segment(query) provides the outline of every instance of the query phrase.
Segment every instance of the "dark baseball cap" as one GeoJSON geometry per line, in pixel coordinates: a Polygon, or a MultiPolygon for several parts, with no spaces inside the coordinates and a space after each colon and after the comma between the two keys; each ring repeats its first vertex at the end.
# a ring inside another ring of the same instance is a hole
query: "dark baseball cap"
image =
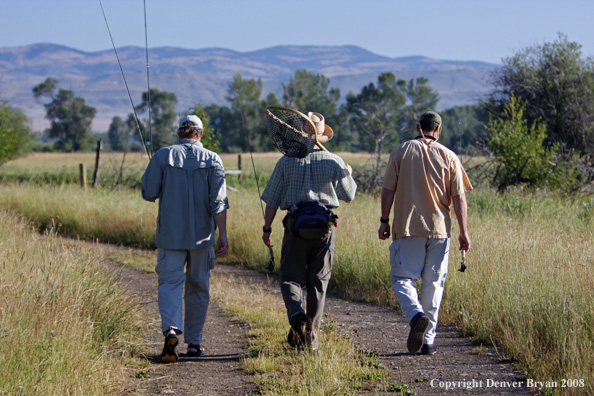
{"type": "Polygon", "coordinates": [[[441,126],[442,122],[441,117],[437,112],[433,111],[429,111],[422,114],[419,120],[419,122],[424,121],[433,121],[437,123],[441,126]]]}

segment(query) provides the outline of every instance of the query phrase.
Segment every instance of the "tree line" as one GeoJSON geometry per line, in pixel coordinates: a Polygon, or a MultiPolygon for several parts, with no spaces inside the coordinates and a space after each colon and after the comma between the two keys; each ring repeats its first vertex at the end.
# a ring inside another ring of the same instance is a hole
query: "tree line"
{"type": "MultiPolygon", "coordinates": [[[[511,185],[547,186],[573,191],[592,180],[594,151],[594,61],[582,56],[580,45],[560,33],[556,41],[526,48],[503,60],[503,66],[491,75],[492,93],[475,104],[450,108],[441,112],[444,123],[441,142],[456,152],[486,155],[491,158],[493,185],[502,190],[511,185]]],[[[439,95],[424,77],[407,80],[399,79],[391,72],[382,73],[357,93],[350,92],[340,104],[341,92],[322,74],[300,69],[283,85],[281,98],[272,92],[264,96],[262,79],[245,78],[237,73],[227,87],[226,105],[210,104],[195,104],[183,113],[197,113],[205,123],[204,144],[213,150],[227,152],[265,151],[274,150],[266,133],[266,106],[285,106],[305,112],[314,111],[322,113],[336,133],[331,145],[333,151],[364,151],[372,153],[376,159],[374,167],[377,174],[382,154],[390,151],[397,143],[414,137],[416,121],[422,112],[437,108],[439,95]]],[[[139,123],[132,112],[124,119],[117,116],[113,118],[106,135],[111,148],[116,151],[143,150],[140,137],[152,152],[175,141],[177,96],[173,92],[151,89],[141,95],[141,103],[133,110],[139,117],[139,123]]],[[[59,80],[49,77],[31,90],[36,99],[45,98],[46,118],[52,123],[43,136],[52,141],[55,149],[65,151],[83,150],[94,145],[90,127],[96,110],[71,91],[58,88],[59,80]]],[[[3,103],[0,109],[0,130],[11,129],[13,135],[23,136],[23,128],[10,129],[10,125],[25,124],[21,113],[3,103]]],[[[0,161],[10,159],[4,152],[14,151],[12,144],[0,151],[0,161]]],[[[15,146],[28,146],[22,141],[15,146]]]]}
{"type": "MultiPolygon", "coordinates": [[[[428,80],[422,77],[409,81],[399,80],[390,72],[380,74],[377,83],[370,83],[358,94],[348,93],[346,103],[338,104],[341,94],[339,88],[331,87],[329,79],[321,74],[302,69],[296,71],[289,81],[282,84],[283,92],[281,99],[273,92],[264,97],[262,79],[245,78],[237,72],[229,84],[225,99],[228,105],[209,104],[205,105],[198,104],[187,110],[202,114],[207,126],[205,134],[217,142],[219,150],[227,152],[269,151],[274,149],[267,136],[266,108],[270,106],[283,106],[297,109],[305,113],[315,111],[324,114],[327,123],[337,132],[332,144],[333,150],[382,152],[385,145],[398,139],[399,134],[392,134],[394,127],[403,130],[410,126],[410,118],[420,114],[418,109],[434,108],[438,101],[438,94],[428,84],[428,80]]],[[[177,99],[174,94],[151,88],[150,93],[152,113],[152,146],[155,150],[172,142],[171,131],[175,129],[177,99]]],[[[114,116],[108,134],[113,149],[122,150],[134,131],[134,118],[131,113],[126,121],[114,116]]],[[[146,105],[144,92],[143,103],[136,108],[138,114],[145,114],[146,105]]],[[[145,136],[148,124],[147,120],[142,120],[142,131],[145,136]]]]}

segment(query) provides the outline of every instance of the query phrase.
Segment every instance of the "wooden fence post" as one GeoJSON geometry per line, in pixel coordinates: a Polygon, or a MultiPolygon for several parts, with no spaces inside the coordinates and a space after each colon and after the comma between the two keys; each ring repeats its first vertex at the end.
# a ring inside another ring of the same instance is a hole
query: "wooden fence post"
{"type": "Polygon", "coordinates": [[[241,183],[242,179],[242,158],[241,154],[238,154],[238,170],[240,171],[239,174],[238,178],[241,183]]]}
{"type": "Polygon", "coordinates": [[[99,179],[100,161],[102,146],[102,138],[100,138],[97,143],[96,156],[95,164],[95,168],[94,172],[93,179],[92,187],[97,187],[99,183],[99,179]]]}
{"type": "Polygon", "coordinates": [[[84,164],[82,163],[79,164],[80,182],[81,186],[83,189],[86,188],[87,183],[86,176],[86,168],[84,164]]]}

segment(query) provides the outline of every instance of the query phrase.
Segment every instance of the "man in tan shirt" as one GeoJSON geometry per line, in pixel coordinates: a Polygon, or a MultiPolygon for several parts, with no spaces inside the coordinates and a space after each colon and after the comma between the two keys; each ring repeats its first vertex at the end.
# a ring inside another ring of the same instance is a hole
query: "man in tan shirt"
{"type": "Polygon", "coordinates": [[[379,239],[386,240],[391,234],[393,241],[390,247],[390,255],[392,287],[403,312],[409,318],[411,329],[407,342],[409,353],[435,354],[434,344],[439,310],[443,294],[448,267],[451,220],[449,207],[453,204],[460,231],[459,239],[459,250],[469,251],[470,239],[467,227],[467,209],[465,193],[473,188],[456,154],[438,142],[442,129],[442,121],[438,113],[431,111],[421,115],[417,128],[419,136],[396,147],[391,154],[384,179],[381,200],[381,223],[378,233],[379,239]],[[388,217],[394,203],[394,218],[391,230],[388,217]],[[414,284],[421,279],[420,297],[414,284]]]}

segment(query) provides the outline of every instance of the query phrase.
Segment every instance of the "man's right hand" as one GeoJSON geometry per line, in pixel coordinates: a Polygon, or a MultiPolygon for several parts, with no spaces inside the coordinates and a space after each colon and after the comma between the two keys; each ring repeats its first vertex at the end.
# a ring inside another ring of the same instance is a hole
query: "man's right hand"
{"type": "Polygon", "coordinates": [[[352,174],[352,168],[349,164],[345,164],[348,171],[351,176],[352,174]]]}
{"type": "Polygon", "coordinates": [[[470,248],[471,243],[469,235],[467,232],[463,232],[465,233],[460,233],[458,240],[459,240],[459,250],[463,250],[467,252],[470,248]]]}
{"type": "Polygon", "coordinates": [[[380,240],[384,240],[390,237],[390,225],[387,223],[381,223],[378,232],[378,236],[380,240]]]}
{"type": "Polygon", "coordinates": [[[271,243],[270,237],[272,233],[272,229],[270,232],[263,232],[262,237],[262,239],[264,243],[267,247],[273,247],[273,245],[271,243]]]}

